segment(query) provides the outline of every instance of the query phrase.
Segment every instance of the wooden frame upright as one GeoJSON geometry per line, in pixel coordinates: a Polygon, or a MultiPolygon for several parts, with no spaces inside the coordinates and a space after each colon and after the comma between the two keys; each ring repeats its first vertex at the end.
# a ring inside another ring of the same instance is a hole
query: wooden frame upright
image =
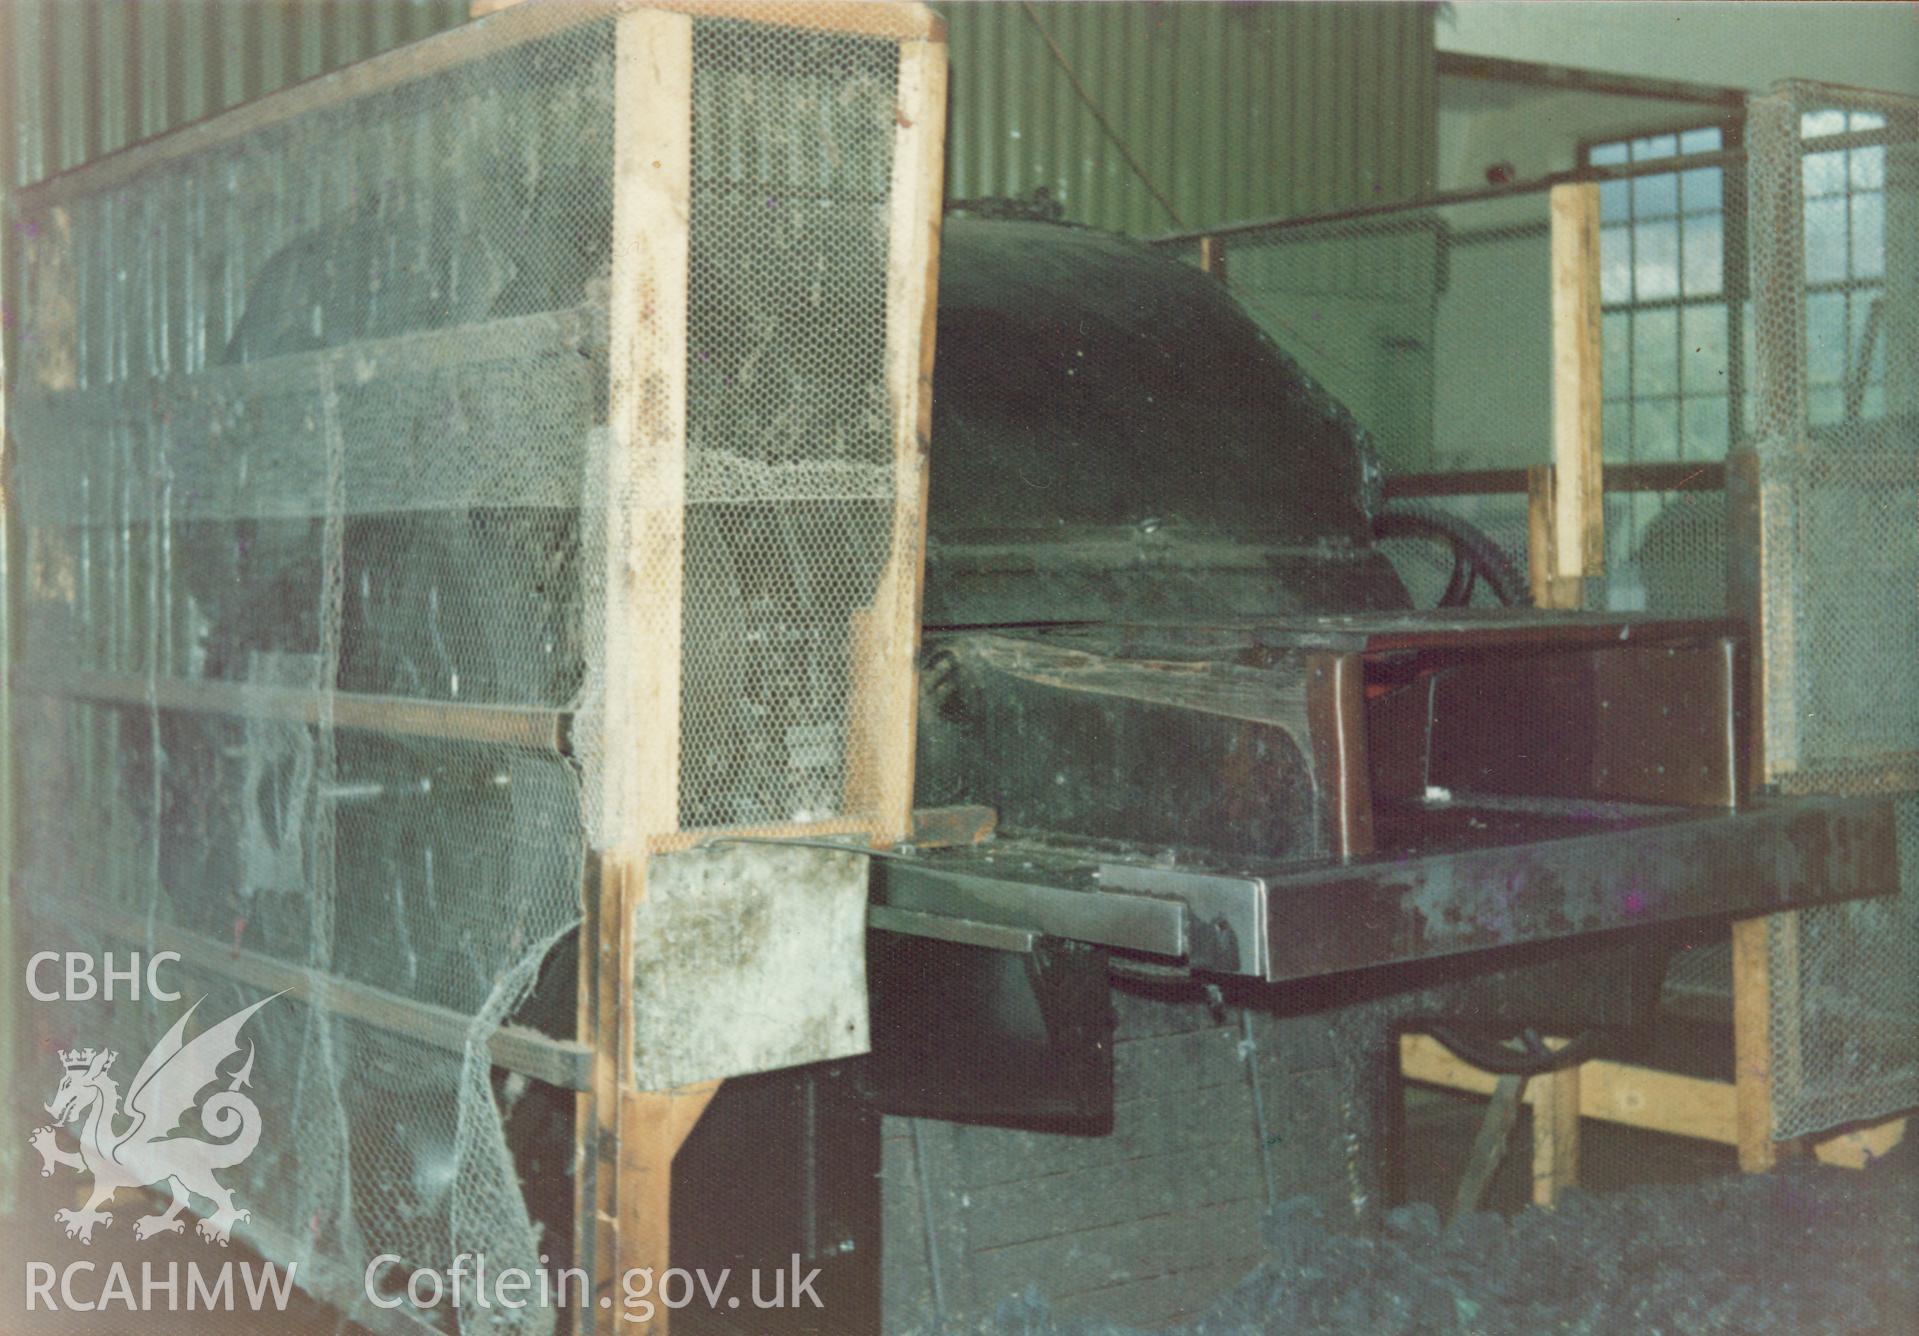
{"type": "MultiPolygon", "coordinates": [[[[506,1025],[490,1043],[495,1063],[575,1091],[574,1255],[595,1288],[569,1324],[579,1331],[665,1331],[665,1311],[640,1325],[598,1305],[631,1269],[668,1266],[672,1159],[721,1084],[716,1079],[673,1090],[639,1090],[634,1066],[634,911],[646,894],[649,858],[694,846],[714,833],[682,828],[679,784],[681,605],[685,584],[687,385],[695,24],[720,20],[876,39],[899,48],[886,219],[885,377],[894,480],[890,557],[852,631],[855,677],[843,817],[726,833],[852,836],[880,845],[913,837],[913,757],[947,79],[944,23],[921,3],[751,3],[746,0],[614,0],[541,4],[475,0],[473,22],[311,79],[41,182],[26,192],[45,207],[124,185],[158,163],[179,163],[296,119],[446,72],[586,22],[614,24],[613,237],[608,309],[607,443],[603,478],[584,480],[625,503],[608,507],[602,617],[605,651],[600,784],[589,786],[580,819],[593,844],[582,884],[576,1038],[567,1041],[506,1025]]],[[[92,672],[18,679],[31,695],[212,715],[252,715],[418,738],[503,743],[561,755],[575,743],[572,711],[328,692],[242,690],[223,680],[92,672]]],[[[330,978],[302,999],[381,1030],[456,1051],[466,1043],[468,1017],[403,996],[330,978]]],[[[249,987],[300,988],[302,969],[171,928],[166,942],[249,987]]],[[[16,370],[60,390],[75,336],[71,312],[16,370]]],[[[427,344],[453,360],[485,327],[466,326],[395,338],[384,351],[401,355],[427,344]]],[[[70,909],[111,938],[154,941],[151,927],[80,904],[70,909]]],[[[64,234],[41,236],[35,254],[57,264],[74,241],[64,234]]],[[[341,350],[296,354],[326,371],[341,350]]]]}
{"type": "MultiPolygon", "coordinates": [[[[701,836],[681,828],[678,783],[689,225],[691,214],[693,14],[752,18],[753,6],[696,5],[624,9],[616,19],[616,119],[608,495],[644,496],[645,504],[609,516],[605,605],[608,746],[598,820],[605,844],[587,884],[580,944],[580,1031],[594,1046],[592,1087],[578,1096],[575,1257],[593,1279],[591,1302],[576,1321],[581,1332],[601,1329],[599,1302],[634,1268],[661,1272],[670,1264],[672,1162],[722,1083],[716,1079],[669,1090],[641,1090],[634,1071],[634,925],[652,855],[686,848],[701,836]]],[[[888,225],[885,363],[896,481],[890,561],[854,639],[868,696],[854,705],[847,806],[871,817],[829,823],[817,833],[860,833],[879,845],[912,836],[913,752],[940,225],[947,71],[943,28],[920,5],[822,5],[804,26],[837,27],[901,39],[888,225]]],[[[636,1330],[664,1332],[663,1310],[636,1330]]]]}

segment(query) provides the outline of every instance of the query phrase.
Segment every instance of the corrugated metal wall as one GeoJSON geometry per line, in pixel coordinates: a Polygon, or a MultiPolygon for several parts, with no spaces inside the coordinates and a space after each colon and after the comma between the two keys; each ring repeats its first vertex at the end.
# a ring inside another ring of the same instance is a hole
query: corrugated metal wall
{"type": "MultiPolygon", "coordinates": [[[[939,5],[949,21],[954,69],[948,188],[953,197],[1028,193],[1045,184],[1074,220],[1149,235],[1178,225],[1127,164],[1076,90],[1062,60],[1187,226],[1317,211],[1354,203],[1410,197],[1431,190],[1436,150],[1432,6],[1424,4],[1042,4],[953,2],[939,5]]],[[[467,0],[0,0],[0,75],[7,83],[0,181],[27,183],[130,142],[464,20],[467,0]]]]}
{"type": "Polygon", "coordinates": [[[0,151],[1,182],[28,183],[138,140],[465,20],[467,0],[0,0],[0,77],[5,79],[6,136],[0,151]]]}
{"type": "Polygon", "coordinates": [[[1178,225],[1116,151],[1040,32],[1042,24],[1090,98],[1187,227],[1414,197],[1432,191],[1436,156],[1434,6],[1423,4],[1047,4],[945,2],[954,68],[947,190],[955,198],[1028,193],[1045,184],[1073,220],[1145,235],[1178,230],[1178,225]]]}

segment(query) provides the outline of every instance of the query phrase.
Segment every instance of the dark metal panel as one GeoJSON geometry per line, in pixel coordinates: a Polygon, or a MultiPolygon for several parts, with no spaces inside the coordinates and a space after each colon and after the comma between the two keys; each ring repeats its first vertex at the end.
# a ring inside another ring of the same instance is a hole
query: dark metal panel
{"type": "Polygon", "coordinates": [[[1386,859],[1329,873],[1319,870],[1269,877],[1270,980],[1276,981],[1715,914],[1759,914],[1812,903],[1883,894],[1899,886],[1892,806],[1885,800],[1805,799],[1773,803],[1735,814],[1659,822],[1624,831],[1386,859]]]}

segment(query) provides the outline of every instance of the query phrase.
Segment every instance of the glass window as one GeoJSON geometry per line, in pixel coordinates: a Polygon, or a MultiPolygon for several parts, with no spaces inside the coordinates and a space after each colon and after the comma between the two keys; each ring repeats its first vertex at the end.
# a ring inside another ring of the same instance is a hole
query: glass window
{"type": "Polygon", "coordinates": [[[1806,146],[1802,164],[1805,195],[1805,271],[1808,293],[1807,351],[1809,404],[1814,425],[1835,425],[1884,415],[1883,331],[1879,327],[1885,280],[1886,145],[1873,141],[1887,125],[1881,113],[1824,109],[1803,114],[1800,131],[1806,146]]]}
{"type": "MultiPolygon", "coordinates": [[[[1724,225],[1725,168],[1715,165],[1675,171],[1637,171],[1628,179],[1601,182],[1601,296],[1604,318],[1605,449],[1609,458],[1632,462],[1723,457],[1729,440],[1732,386],[1729,374],[1724,225]]],[[[1719,126],[1588,146],[1586,161],[1593,166],[1638,168],[1672,158],[1720,151],[1726,142],[1719,126]]]]}

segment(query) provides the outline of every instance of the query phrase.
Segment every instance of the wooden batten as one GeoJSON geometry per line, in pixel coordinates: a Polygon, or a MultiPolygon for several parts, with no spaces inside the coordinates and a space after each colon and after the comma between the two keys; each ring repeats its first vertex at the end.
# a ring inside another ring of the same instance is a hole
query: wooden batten
{"type": "Polygon", "coordinates": [[[1773,1140],[1772,1071],[1772,978],[1769,916],[1741,919],[1732,924],[1732,950],[1737,1144],[1741,1170],[1762,1173],[1775,1165],[1778,1152],[1773,1140]]]}
{"type": "Polygon", "coordinates": [[[852,708],[846,810],[852,816],[871,814],[874,839],[884,842],[906,839],[912,831],[912,797],[918,700],[916,667],[921,617],[933,367],[943,189],[943,151],[948,55],[942,42],[909,41],[900,48],[889,214],[885,360],[888,404],[892,419],[895,498],[888,563],[869,609],[858,619],[854,641],[860,669],[852,708]]]}
{"type": "Polygon", "coordinates": [[[601,847],[588,932],[582,931],[579,1012],[595,1044],[594,1087],[577,1112],[583,1160],[579,1191],[576,1244],[590,1261],[595,1297],[613,1294],[620,1274],[633,1266],[665,1266],[671,1156],[678,1143],[651,1131],[632,1084],[632,923],[644,886],[648,837],[672,834],[679,826],[680,679],[685,477],[692,110],[692,22],[686,15],[642,8],[618,15],[615,39],[615,138],[609,325],[609,443],[607,452],[604,605],[604,747],[599,808],[587,816],[601,847]]]}
{"type": "Polygon", "coordinates": [[[1593,182],[1556,185],[1550,190],[1553,384],[1552,389],[1555,549],[1554,576],[1581,579],[1599,576],[1604,572],[1604,522],[1602,465],[1602,337],[1599,268],[1599,186],[1593,182]]]}

